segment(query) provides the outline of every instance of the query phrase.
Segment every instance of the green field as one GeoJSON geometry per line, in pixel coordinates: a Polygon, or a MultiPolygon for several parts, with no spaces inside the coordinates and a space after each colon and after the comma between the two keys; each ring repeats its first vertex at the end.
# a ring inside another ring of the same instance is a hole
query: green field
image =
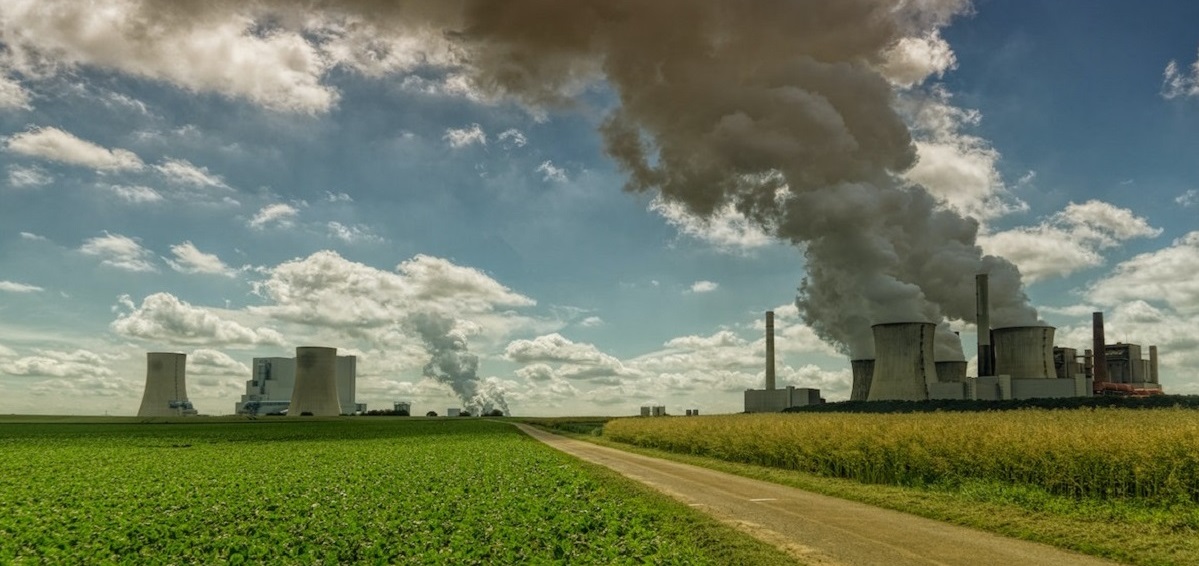
{"type": "Polygon", "coordinates": [[[599,564],[684,564],[783,563],[787,558],[673,502],[601,469],[581,463],[531,439],[505,423],[475,419],[378,419],[195,421],[189,424],[61,423],[46,420],[0,424],[0,563],[258,563],[599,564]]]}

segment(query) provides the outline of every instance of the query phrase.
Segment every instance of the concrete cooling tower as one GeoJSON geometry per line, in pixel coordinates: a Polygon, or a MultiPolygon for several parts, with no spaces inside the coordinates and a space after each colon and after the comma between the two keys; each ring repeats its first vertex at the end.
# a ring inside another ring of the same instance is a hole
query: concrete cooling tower
{"type": "Polygon", "coordinates": [[[857,360],[851,360],[852,376],[851,401],[867,401],[873,375],[875,359],[859,359],[857,360]]]}
{"type": "Polygon", "coordinates": [[[868,401],[885,400],[924,400],[928,399],[927,384],[937,382],[934,360],[934,347],[935,323],[900,323],[878,324],[872,327],[876,351],[873,375],[868,396],[868,401]]]}
{"type": "Polygon", "coordinates": [[[993,344],[995,359],[995,375],[1007,375],[1013,378],[1056,378],[1053,351],[1055,328],[1048,326],[1021,326],[1017,327],[998,328],[993,330],[993,344]]]}
{"type": "Polygon", "coordinates": [[[187,398],[185,378],[186,354],[177,353],[147,352],[147,368],[145,388],[142,401],[138,413],[138,417],[162,417],[192,415],[197,413],[187,398]]]}
{"type": "Polygon", "coordinates": [[[288,416],[336,416],[340,414],[340,407],[337,388],[336,373],[337,348],[319,347],[296,347],[296,363],[295,380],[288,412],[288,416]]]}
{"type": "Polygon", "coordinates": [[[967,365],[967,361],[936,361],[935,365],[937,381],[945,383],[956,382],[966,382],[967,365]]]}

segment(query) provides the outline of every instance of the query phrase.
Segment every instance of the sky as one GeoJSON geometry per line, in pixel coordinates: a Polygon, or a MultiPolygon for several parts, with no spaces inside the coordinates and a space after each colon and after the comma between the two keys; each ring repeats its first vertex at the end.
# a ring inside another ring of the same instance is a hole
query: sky
{"type": "Polygon", "coordinates": [[[586,1],[317,2],[301,11],[286,2],[214,2],[185,7],[161,0],[0,0],[0,413],[135,415],[144,385],[146,351],[187,352],[188,397],[202,414],[229,414],[245,389],[252,357],[293,355],[296,346],[323,345],[358,357],[358,401],[380,409],[404,399],[417,411],[500,405],[519,415],[635,414],[646,403],[709,414],[741,411],[743,390],[764,383],[764,311],[776,312],[778,384],[819,388],[830,402],[849,398],[849,359],[870,354],[869,324],[921,319],[941,323],[937,355],[964,355],[943,339],[959,331],[966,360],[973,356],[973,273],[992,272],[1000,321],[1055,325],[1058,345],[1087,348],[1092,311],[1105,311],[1108,340],[1160,346],[1162,387],[1171,394],[1199,392],[1199,39],[1199,4],[1183,1],[1124,2],[997,0],[681,2],[586,1]]]}

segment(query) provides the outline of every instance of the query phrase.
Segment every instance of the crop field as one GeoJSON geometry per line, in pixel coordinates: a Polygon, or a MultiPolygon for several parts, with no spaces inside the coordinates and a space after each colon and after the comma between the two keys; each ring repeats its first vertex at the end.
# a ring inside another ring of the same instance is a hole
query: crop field
{"type": "Polygon", "coordinates": [[[1166,505],[1199,503],[1199,411],[1183,409],[1138,410],[1094,409],[1049,411],[1032,409],[1006,412],[907,414],[829,414],[825,413],[617,419],[605,424],[603,435],[612,440],[650,448],[855,480],[866,483],[917,486],[979,480],[1037,487],[1055,495],[1109,500],[1132,499],[1166,505]]]}
{"type": "Polygon", "coordinates": [[[156,424],[0,424],[0,563],[289,563],[322,564],[364,563],[495,564],[542,563],[605,564],[682,564],[729,563],[728,549],[691,513],[546,447],[503,423],[473,419],[351,419],[298,421],[281,420],[232,423],[156,424]]]}

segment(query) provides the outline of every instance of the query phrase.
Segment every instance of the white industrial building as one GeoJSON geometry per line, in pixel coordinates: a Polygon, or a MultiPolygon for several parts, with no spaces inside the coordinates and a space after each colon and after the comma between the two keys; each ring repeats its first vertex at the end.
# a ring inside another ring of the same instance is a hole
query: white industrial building
{"type": "MultiPolygon", "coordinates": [[[[282,412],[290,407],[296,380],[296,358],[277,357],[253,358],[251,379],[246,382],[246,391],[235,405],[235,412],[239,414],[260,415],[282,412]]],[[[335,366],[337,395],[342,415],[366,412],[366,404],[356,402],[356,356],[336,356],[335,366]]]]}

